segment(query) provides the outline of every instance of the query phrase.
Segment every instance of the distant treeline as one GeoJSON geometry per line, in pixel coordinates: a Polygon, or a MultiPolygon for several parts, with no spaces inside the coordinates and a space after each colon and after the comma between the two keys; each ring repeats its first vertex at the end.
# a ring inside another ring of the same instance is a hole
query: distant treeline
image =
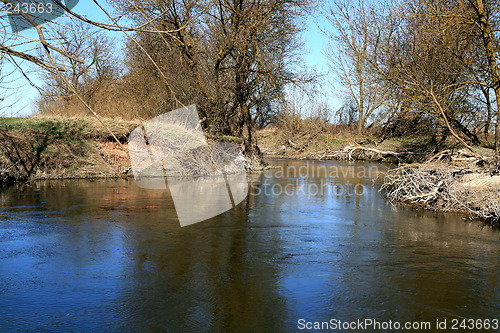
{"type": "Polygon", "coordinates": [[[500,3],[495,0],[425,0],[356,1],[339,0],[323,3],[306,0],[108,0],[114,11],[108,23],[97,22],[66,9],[69,19],[38,30],[38,40],[26,39],[28,44],[39,43],[38,47],[19,49],[21,34],[7,38],[0,49],[4,61],[20,58],[35,64],[41,69],[43,79],[42,94],[37,103],[40,113],[50,115],[96,115],[129,119],[147,119],[185,105],[197,104],[204,128],[214,134],[244,138],[246,154],[259,154],[254,138],[254,130],[304,115],[320,123],[327,121],[354,127],[360,135],[368,128],[382,128],[387,136],[417,134],[434,135],[441,141],[451,136],[465,146],[478,145],[500,147],[500,126],[496,126],[499,121],[500,80],[499,65],[500,3]],[[297,102],[296,92],[310,94],[329,87],[302,67],[300,34],[313,13],[317,16],[331,42],[329,49],[330,68],[344,88],[345,105],[334,114],[325,102],[317,101],[302,104],[297,102]],[[111,32],[126,32],[125,44],[117,43],[111,32]]]}

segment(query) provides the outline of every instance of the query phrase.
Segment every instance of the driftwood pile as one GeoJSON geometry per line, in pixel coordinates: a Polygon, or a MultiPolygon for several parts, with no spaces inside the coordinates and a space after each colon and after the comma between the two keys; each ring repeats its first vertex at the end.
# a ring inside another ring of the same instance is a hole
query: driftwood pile
{"type": "Polygon", "coordinates": [[[420,164],[403,165],[387,172],[382,189],[386,191],[387,197],[392,201],[404,202],[429,209],[444,211],[464,211],[472,216],[498,223],[500,219],[500,178],[497,167],[490,161],[474,158],[474,163],[472,158],[467,158],[468,162],[464,162],[461,157],[457,157],[454,162],[450,163],[431,162],[420,164]]]}

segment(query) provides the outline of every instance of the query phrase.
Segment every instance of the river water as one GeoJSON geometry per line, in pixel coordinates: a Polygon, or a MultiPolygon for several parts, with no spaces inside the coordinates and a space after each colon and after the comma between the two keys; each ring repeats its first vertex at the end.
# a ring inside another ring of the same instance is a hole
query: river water
{"type": "MultiPolygon", "coordinates": [[[[270,161],[279,168],[249,176],[250,188],[248,197],[235,208],[204,222],[181,228],[177,220],[173,202],[169,191],[140,189],[132,180],[93,180],[44,181],[20,188],[12,187],[0,192],[0,332],[51,332],[292,332],[325,321],[332,323],[371,319],[381,322],[436,322],[468,319],[499,320],[500,314],[500,231],[475,221],[465,221],[462,215],[437,213],[389,204],[379,190],[386,168],[376,164],[330,162],[270,161]]],[[[364,332],[380,331],[366,326],[364,332]]]]}

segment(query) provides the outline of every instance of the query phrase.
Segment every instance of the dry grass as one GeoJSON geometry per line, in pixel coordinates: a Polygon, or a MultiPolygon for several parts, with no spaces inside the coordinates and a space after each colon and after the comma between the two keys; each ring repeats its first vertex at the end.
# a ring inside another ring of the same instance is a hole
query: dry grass
{"type": "Polygon", "coordinates": [[[352,160],[365,160],[391,162],[411,162],[425,159],[429,153],[433,152],[433,147],[428,143],[431,139],[422,137],[406,138],[397,138],[382,140],[372,132],[368,131],[362,135],[358,135],[355,129],[351,127],[319,123],[313,126],[309,123],[308,125],[299,125],[300,130],[293,129],[293,125],[289,130],[274,126],[259,130],[256,134],[259,146],[264,154],[268,156],[299,159],[329,159],[352,160]]]}
{"type": "Polygon", "coordinates": [[[141,121],[137,120],[125,120],[118,118],[101,118],[101,121],[92,116],[75,117],[53,116],[44,116],[40,115],[28,118],[24,118],[26,122],[30,122],[34,126],[43,126],[44,123],[48,123],[53,124],[56,128],[58,127],[67,134],[73,134],[78,135],[83,138],[92,139],[100,141],[109,141],[113,140],[110,132],[111,130],[120,141],[125,141],[132,130],[141,124],[141,121]]]}

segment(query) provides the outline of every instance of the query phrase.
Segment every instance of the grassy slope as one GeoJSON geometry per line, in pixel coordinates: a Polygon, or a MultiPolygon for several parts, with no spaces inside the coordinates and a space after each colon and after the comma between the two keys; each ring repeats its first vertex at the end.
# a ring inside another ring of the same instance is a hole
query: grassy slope
{"type": "Polygon", "coordinates": [[[0,118],[0,129],[5,129],[19,132],[32,131],[50,132],[54,135],[69,140],[80,139],[109,140],[111,136],[106,126],[121,140],[126,140],[130,131],[141,123],[137,121],[127,121],[103,118],[104,125],[94,118],[74,118],[52,117],[31,117],[29,118],[0,118]]]}
{"type": "Polygon", "coordinates": [[[103,119],[105,126],[95,119],[43,117],[33,117],[29,118],[0,118],[0,179],[7,180],[42,178],[78,178],[116,176],[128,165],[128,158],[126,153],[119,149],[119,145],[114,141],[106,126],[110,128],[120,141],[125,142],[130,131],[137,126],[139,122],[122,121],[113,119],[103,119]]]}

